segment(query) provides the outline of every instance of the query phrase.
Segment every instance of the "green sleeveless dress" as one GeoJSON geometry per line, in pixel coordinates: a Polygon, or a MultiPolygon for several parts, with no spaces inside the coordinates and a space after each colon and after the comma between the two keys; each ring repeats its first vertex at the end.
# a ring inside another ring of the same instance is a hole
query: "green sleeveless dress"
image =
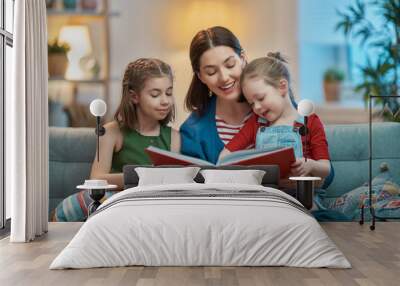
{"type": "Polygon", "coordinates": [[[120,151],[114,152],[113,156],[111,172],[114,173],[121,173],[123,166],[127,164],[144,165],[150,165],[152,164],[148,156],[145,152],[144,149],[150,146],[154,146],[169,151],[171,148],[171,127],[162,125],[160,127],[160,134],[157,136],[146,136],[142,135],[135,130],[129,130],[127,129],[121,130],[123,134],[123,145],[120,151]]]}

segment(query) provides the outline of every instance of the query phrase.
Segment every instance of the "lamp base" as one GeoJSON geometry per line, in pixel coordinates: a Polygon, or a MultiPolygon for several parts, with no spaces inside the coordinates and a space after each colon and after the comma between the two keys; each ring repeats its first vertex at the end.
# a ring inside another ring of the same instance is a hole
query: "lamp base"
{"type": "Polygon", "coordinates": [[[88,216],[89,216],[95,212],[100,205],[100,200],[104,197],[105,193],[105,189],[91,189],[89,190],[89,194],[90,198],[94,201],[88,206],[88,216]]]}
{"type": "Polygon", "coordinates": [[[296,196],[299,201],[309,210],[312,208],[313,204],[313,200],[314,186],[313,181],[297,181],[297,185],[296,196]]]}

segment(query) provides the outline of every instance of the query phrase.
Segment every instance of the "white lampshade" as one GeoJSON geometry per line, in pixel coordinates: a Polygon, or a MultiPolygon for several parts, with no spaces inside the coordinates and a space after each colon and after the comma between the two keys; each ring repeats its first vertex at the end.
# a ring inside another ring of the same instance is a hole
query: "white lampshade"
{"type": "Polygon", "coordinates": [[[80,60],[84,57],[90,55],[92,52],[92,47],[90,39],[90,34],[89,29],[87,25],[66,25],[61,28],[59,35],[59,41],[68,43],[70,46],[70,50],[67,55],[69,62],[68,68],[66,72],[66,78],[71,79],[85,79],[85,73],[82,69],[80,65],[80,60]]]}
{"type": "Polygon", "coordinates": [[[104,116],[107,110],[107,106],[105,102],[101,99],[96,99],[92,101],[90,105],[90,111],[92,115],[97,116],[104,116]]]}
{"type": "Polygon", "coordinates": [[[298,108],[297,108],[299,115],[304,116],[308,116],[314,113],[314,105],[312,101],[307,99],[302,99],[298,104],[298,108]]]}

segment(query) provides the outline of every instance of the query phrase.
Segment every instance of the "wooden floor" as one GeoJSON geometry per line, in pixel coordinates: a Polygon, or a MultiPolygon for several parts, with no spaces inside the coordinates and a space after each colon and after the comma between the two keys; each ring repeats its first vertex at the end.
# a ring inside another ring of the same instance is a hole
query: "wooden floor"
{"type": "Polygon", "coordinates": [[[323,227],[332,239],[344,253],[354,267],[348,270],[336,269],[312,269],[281,267],[131,267],[76,270],[48,270],[50,263],[70,240],[80,227],[81,223],[51,223],[49,227],[49,233],[31,243],[23,244],[9,243],[8,237],[0,241],[0,286],[35,285],[75,286],[86,285],[135,285],[139,286],[162,285],[172,286],[185,285],[253,285],[257,286],[266,285],[382,285],[400,285],[400,260],[400,223],[392,222],[378,223],[375,231],[370,231],[367,225],[361,226],[356,223],[323,223],[323,227]]]}

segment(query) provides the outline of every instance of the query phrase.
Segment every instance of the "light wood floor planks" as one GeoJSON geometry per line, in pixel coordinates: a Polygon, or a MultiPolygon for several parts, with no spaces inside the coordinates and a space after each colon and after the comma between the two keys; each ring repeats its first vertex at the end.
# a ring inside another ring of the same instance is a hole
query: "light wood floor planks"
{"type": "Polygon", "coordinates": [[[62,270],[52,271],[48,270],[49,265],[58,253],[63,249],[80,227],[82,223],[50,223],[48,234],[31,243],[25,244],[9,243],[8,237],[0,241],[0,286],[35,285],[75,286],[100,285],[173,286],[188,285],[208,286],[212,285],[243,286],[280,285],[359,285],[363,286],[378,285],[386,286],[395,285],[400,285],[400,243],[400,222],[394,222],[378,223],[375,231],[370,231],[367,225],[361,226],[355,223],[323,223],[323,227],[332,239],[344,253],[352,264],[353,268],[348,270],[336,269],[314,269],[279,267],[131,267],[76,270],[62,270]]]}

